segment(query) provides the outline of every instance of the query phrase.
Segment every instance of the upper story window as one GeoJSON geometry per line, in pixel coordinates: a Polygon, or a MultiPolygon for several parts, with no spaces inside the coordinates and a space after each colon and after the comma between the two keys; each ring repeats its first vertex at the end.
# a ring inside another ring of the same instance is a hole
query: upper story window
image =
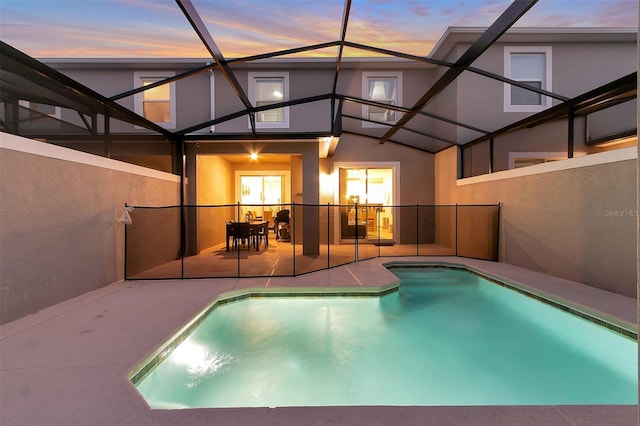
{"type": "MultiPolygon", "coordinates": [[[[384,104],[398,106],[402,105],[402,72],[364,72],[362,80],[362,98],[384,104]]],[[[400,113],[391,109],[375,106],[363,105],[362,110],[364,119],[387,124],[393,124],[399,119],[400,113]]],[[[379,124],[368,121],[362,121],[362,127],[386,127],[382,124],[379,124]]]]}
{"type": "MultiPolygon", "coordinates": [[[[134,105],[136,113],[161,126],[166,128],[173,129],[176,127],[176,114],[175,83],[172,82],[134,94],[134,105]]],[[[161,80],[174,76],[175,73],[150,71],[152,72],[138,72],[134,73],[134,87],[146,86],[161,80]]]]}
{"type": "MultiPolygon", "coordinates": [[[[249,91],[248,96],[253,105],[257,107],[264,106],[289,100],[289,76],[288,72],[249,72],[249,91]]],[[[256,113],[256,128],[289,128],[289,107],[281,107],[260,111],[256,113]]]]}
{"type": "MultiPolygon", "coordinates": [[[[551,47],[527,46],[506,46],[504,50],[505,76],[536,88],[552,91],[552,62],[551,47]]],[[[537,112],[551,106],[551,99],[538,93],[505,83],[504,92],[504,112],[537,112]]]]}

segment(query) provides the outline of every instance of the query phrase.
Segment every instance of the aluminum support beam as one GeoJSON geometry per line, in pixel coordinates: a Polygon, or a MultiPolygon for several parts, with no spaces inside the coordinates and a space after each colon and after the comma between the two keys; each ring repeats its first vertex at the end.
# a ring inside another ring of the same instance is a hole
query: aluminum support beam
{"type": "Polygon", "coordinates": [[[615,99],[621,97],[626,100],[637,97],[637,72],[634,72],[562,103],[530,116],[485,135],[465,143],[463,147],[469,147],[495,137],[528,127],[534,127],[543,123],[558,119],[567,117],[572,108],[575,115],[585,115],[612,106],[611,99],[615,99]]]}
{"type": "Polygon", "coordinates": [[[215,42],[194,6],[190,0],[176,0],[176,2],[196,32],[206,48],[216,63],[236,94],[249,112],[252,131],[255,134],[255,116],[253,107],[246,94],[239,83],[237,79],[228,65],[222,53],[215,42]]]}
{"type": "MultiPolygon", "coordinates": [[[[408,108],[386,104],[352,96],[341,95],[337,94],[336,97],[343,100],[361,104],[383,108],[401,112],[406,113],[412,111],[408,108]]],[[[470,125],[423,111],[419,111],[418,114],[422,115],[460,127],[466,128],[483,134],[488,134],[491,132],[470,125]]]]}
{"type": "MultiPolygon", "coordinates": [[[[436,153],[435,152],[419,147],[410,144],[404,143],[390,139],[389,138],[388,142],[407,147],[432,154],[436,153]]],[[[373,136],[362,133],[351,131],[344,130],[342,134],[349,134],[357,136],[360,136],[365,138],[378,140],[379,138],[377,136],[373,136]]]]}
{"type": "Polygon", "coordinates": [[[332,90],[331,109],[332,131],[334,130],[335,108],[335,103],[336,99],[335,97],[337,90],[337,86],[344,48],[346,36],[348,22],[350,11],[351,4],[351,0],[345,0],[345,5],[344,5],[342,22],[340,40],[336,62],[336,66],[333,83],[332,90]]]}
{"type": "Polygon", "coordinates": [[[168,138],[172,138],[173,134],[169,131],[124,107],[63,74],[12,47],[0,40],[0,56],[2,60],[0,67],[3,72],[13,73],[38,85],[49,91],[54,92],[59,96],[59,105],[65,106],[65,99],[81,105],[91,111],[103,111],[103,107],[108,107],[112,118],[143,127],[157,132],[168,138]]]}
{"type": "Polygon", "coordinates": [[[209,64],[178,74],[174,76],[163,79],[156,82],[127,91],[110,97],[109,99],[114,101],[157,87],[169,83],[183,79],[190,76],[195,75],[199,73],[214,69],[218,65],[214,64],[209,64]]]}
{"type": "Polygon", "coordinates": [[[290,55],[309,51],[321,49],[329,47],[337,46],[341,43],[338,41],[333,41],[289,49],[288,49],[243,57],[239,58],[232,58],[227,60],[227,64],[244,63],[286,55],[290,55]]]}
{"type": "Polygon", "coordinates": [[[575,127],[575,114],[573,108],[570,108],[568,115],[568,137],[567,158],[574,158],[574,149],[575,127]]]}
{"type": "Polygon", "coordinates": [[[445,89],[480,56],[525,13],[538,1],[536,0],[515,0],[507,9],[470,47],[456,62],[453,66],[446,71],[441,77],[420,99],[414,106],[409,113],[400,118],[396,124],[384,134],[380,141],[381,144],[386,141],[418,114],[422,109],[445,89]]]}
{"type": "MultiPolygon", "coordinates": [[[[458,143],[447,139],[442,138],[438,136],[417,130],[409,128],[405,126],[401,130],[405,131],[429,138],[452,145],[458,145],[458,143]]],[[[380,122],[375,120],[365,119],[361,117],[354,116],[347,114],[343,114],[342,117],[376,124],[386,126],[391,128],[392,124],[380,122]]]]}
{"type": "MultiPolygon", "coordinates": [[[[390,50],[360,44],[346,41],[345,46],[392,56],[417,62],[427,63],[451,68],[455,65],[454,63],[427,57],[418,56],[390,50]]],[[[467,70],[474,73],[515,86],[546,96],[563,101],[567,100],[568,98],[558,94],[531,86],[521,82],[487,71],[477,68],[469,66],[467,70]]]]}
{"type": "Polygon", "coordinates": [[[418,56],[376,47],[348,41],[344,41],[345,46],[358,49],[400,58],[405,59],[411,60],[416,62],[420,62],[443,66],[448,67],[452,67],[454,64],[450,62],[429,57],[418,56]]]}
{"type": "MultiPolygon", "coordinates": [[[[324,100],[332,98],[331,93],[307,97],[299,99],[284,101],[254,108],[254,112],[264,111],[274,109],[324,100]]],[[[249,113],[247,110],[243,110],[221,117],[175,132],[175,136],[180,136],[208,127],[243,116],[249,113]]]]}

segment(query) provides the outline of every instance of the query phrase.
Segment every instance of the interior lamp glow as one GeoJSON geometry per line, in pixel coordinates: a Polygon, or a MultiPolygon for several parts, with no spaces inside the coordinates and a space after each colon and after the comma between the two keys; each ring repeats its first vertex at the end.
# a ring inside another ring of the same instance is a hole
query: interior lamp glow
{"type": "Polygon", "coordinates": [[[258,158],[258,154],[256,153],[251,153],[250,156],[251,160],[257,160],[258,158]]]}

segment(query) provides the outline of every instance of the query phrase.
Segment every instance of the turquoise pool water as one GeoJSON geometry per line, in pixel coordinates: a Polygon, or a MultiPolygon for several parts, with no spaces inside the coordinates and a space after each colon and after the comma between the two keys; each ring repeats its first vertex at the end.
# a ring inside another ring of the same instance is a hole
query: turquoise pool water
{"type": "Polygon", "coordinates": [[[467,271],[441,268],[397,268],[392,271],[402,280],[399,290],[381,297],[268,297],[248,299],[216,307],[183,342],[135,385],[153,408],[364,405],[523,405],[592,404],[637,404],[637,347],[634,340],[486,280],[467,271]]]}

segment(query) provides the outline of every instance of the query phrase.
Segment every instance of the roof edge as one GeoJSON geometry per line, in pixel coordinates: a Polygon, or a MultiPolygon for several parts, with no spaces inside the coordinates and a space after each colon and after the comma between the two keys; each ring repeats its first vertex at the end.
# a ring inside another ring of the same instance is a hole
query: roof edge
{"type": "MultiPolygon", "coordinates": [[[[524,36],[535,37],[535,42],[540,42],[547,37],[549,42],[567,41],[578,42],[601,41],[626,41],[633,42],[637,41],[638,27],[511,27],[497,42],[526,42],[518,37],[524,36]]],[[[486,27],[467,27],[449,26],[428,55],[434,58],[442,59],[447,56],[456,43],[465,42],[471,43],[486,31],[486,27]]]]}

